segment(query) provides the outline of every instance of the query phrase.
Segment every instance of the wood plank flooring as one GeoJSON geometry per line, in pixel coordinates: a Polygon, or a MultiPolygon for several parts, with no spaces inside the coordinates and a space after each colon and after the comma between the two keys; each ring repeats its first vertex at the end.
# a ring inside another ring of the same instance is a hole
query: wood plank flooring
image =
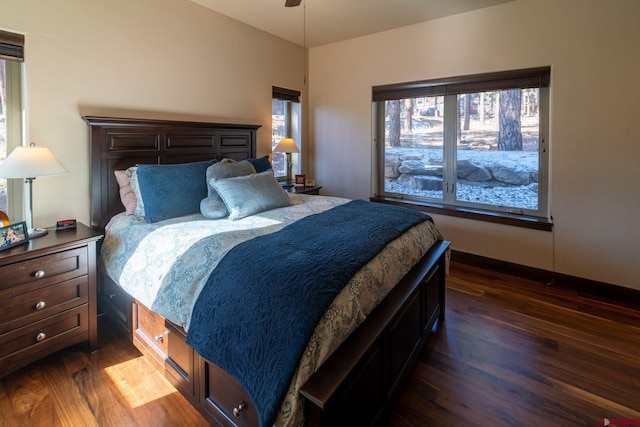
{"type": "Polygon", "coordinates": [[[464,265],[453,264],[448,280],[446,320],[428,342],[398,403],[391,422],[391,426],[592,426],[603,425],[605,417],[611,421],[626,420],[640,426],[640,312],[588,299],[573,292],[464,265]]]}
{"type": "MultiPolygon", "coordinates": [[[[539,283],[452,262],[447,288],[446,319],[428,341],[395,407],[389,426],[599,426],[605,417],[614,425],[640,425],[640,312],[586,298],[573,292],[550,287],[539,283]]],[[[206,422],[138,352],[127,340],[110,332],[107,324],[101,324],[101,349],[91,355],[83,346],[76,346],[50,356],[0,380],[0,426],[206,426],[206,422]]]]}

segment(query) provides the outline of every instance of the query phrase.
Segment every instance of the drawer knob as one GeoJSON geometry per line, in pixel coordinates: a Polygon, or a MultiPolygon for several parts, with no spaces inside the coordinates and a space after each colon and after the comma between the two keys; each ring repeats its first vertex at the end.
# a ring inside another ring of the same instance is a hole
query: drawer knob
{"type": "Polygon", "coordinates": [[[113,299],[116,295],[114,293],[110,293],[112,294],[109,294],[109,299],[113,299]]]}
{"type": "Polygon", "coordinates": [[[245,410],[246,409],[246,405],[245,403],[241,403],[241,404],[234,408],[233,409],[233,413],[236,418],[239,418],[241,414],[241,412],[245,410]]]}
{"type": "Polygon", "coordinates": [[[162,343],[164,340],[163,335],[158,335],[154,337],[154,339],[157,343],[158,342],[162,343]]]}
{"type": "Polygon", "coordinates": [[[45,276],[45,272],[43,270],[39,270],[34,273],[34,276],[39,279],[45,276]]]}
{"type": "Polygon", "coordinates": [[[35,306],[36,310],[40,310],[44,309],[46,305],[45,301],[39,301],[35,306]]]}
{"type": "Polygon", "coordinates": [[[36,336],[36,340],[39,342],[43,341],[46,337],[46,334],[42,332],[41,332],[36,336]]]}

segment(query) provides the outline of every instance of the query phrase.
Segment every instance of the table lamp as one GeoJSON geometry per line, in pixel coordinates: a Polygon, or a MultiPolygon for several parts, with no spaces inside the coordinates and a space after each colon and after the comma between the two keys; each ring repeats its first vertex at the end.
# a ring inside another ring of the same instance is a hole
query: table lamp
{"type": "Polygon", "coordinates": [[[293,138],[282,138],[273,150],[275,152],[279,152],[286,153],[287,180],[285,185],[282,186],[287,187],[292,187],[293,185],[291,177],[292,175],[292,168],[291,153],[296,153],[300,152],[293,138]]]}
{"type": "Polygon", "coordinates": [[[64,166],[56,159],[48,148],[44,147],[36,147],[33,142],[28,146],[18,146],[5,160],[0,163],[0,177],[5,178],[25,178],[25,183],[29,183],[29,196],[28,213],[29,225],[28,233],[30,238],[38,237],[47,234],[48,231],[44,228],[35,228],[33,222],[33,196],[32,183],[35,177],[63,174],[68,172],[64,166]]]}

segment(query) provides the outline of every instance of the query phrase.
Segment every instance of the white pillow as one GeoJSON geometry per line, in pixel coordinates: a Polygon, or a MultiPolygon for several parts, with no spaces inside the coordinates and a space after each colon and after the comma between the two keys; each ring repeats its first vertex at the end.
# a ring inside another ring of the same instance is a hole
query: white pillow
{"type": "Polygon", "coordinates": [[[145,218],[145,213],[143,200],[141,194],[137,176],[137,167],[129,167],[125,172],[125,174],[128,178],[129,176],[131,188],[136,197],[136,205],[134,215],[141,218],[145,218]]]}

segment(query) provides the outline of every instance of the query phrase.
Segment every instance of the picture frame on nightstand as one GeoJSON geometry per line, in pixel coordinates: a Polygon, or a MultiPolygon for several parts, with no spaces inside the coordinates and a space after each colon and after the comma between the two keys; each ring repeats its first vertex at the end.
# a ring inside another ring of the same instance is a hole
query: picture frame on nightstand
{"type": "Polygon", "coordinates": [[[306,176],[307,175],[301,174],[296,174],[295,177],[295,185],[298,186],[305,186],[306,176]]]}
{"type": "Polygon", "coordinates": [[[25,221],[20,222],[0,227],[0,250],[3,250],[23,244],[28,243],[29,239],[26,223],[25,221]]]}
{"type": "Polygon", "coordinates": [[[315,187],[315,180],[310,178],[305,180],[305,187],[315,187]]]}

